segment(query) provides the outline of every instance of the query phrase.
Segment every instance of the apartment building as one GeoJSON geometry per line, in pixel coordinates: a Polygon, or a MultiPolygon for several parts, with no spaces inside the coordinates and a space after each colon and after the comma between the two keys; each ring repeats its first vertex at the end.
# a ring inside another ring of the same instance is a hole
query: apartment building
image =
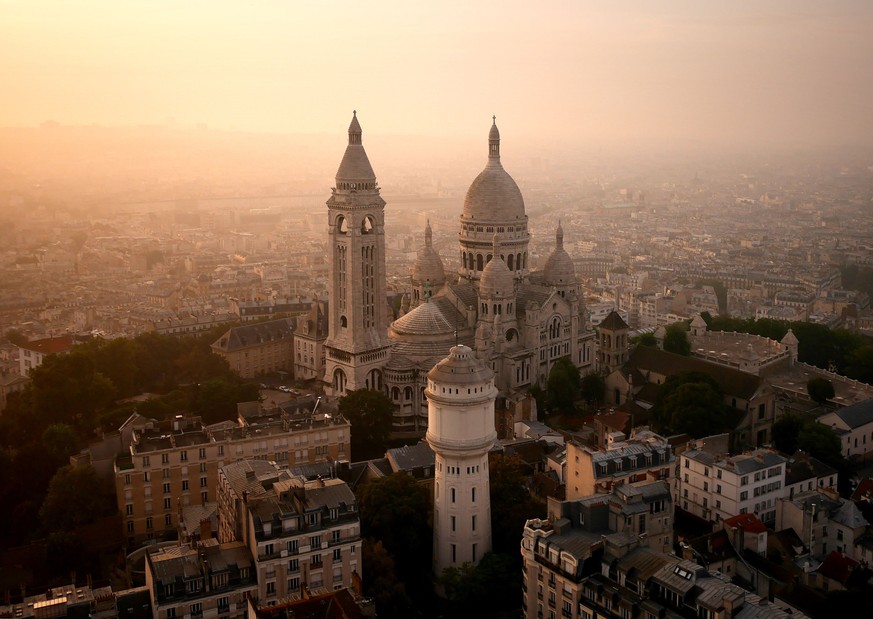
{"type": "Polygon", "coordinates": [[[26,377],[32,369],[41,365],[48,356],[62,354],[67,354],[72,350],[74,343],[72,336],[69,334],[57,337],[53,337],[30,341],[18,346],[19,374],[26,377]]]}
{"type": "Polygon", "coordinates": [[[817,421],[832,428],[840,438],[844,454],[847,458],[854,457],[865,460],[873,456],[873,398],[823,415],[817,421]]]}
{"type": "Polygon", "coordinates": [[[636,548],[645,547],[660,553],[670,552],[673,540],[673,512],[669,485],[663,481],[649,481],[622,485],[614,488],[609,494],[568,501],[549,499],[547,520],[535,519],[525,522],[522,541],[523,571],[523,615],[528,619],[553,618],[580,619],[585,616],[580,609],[586,576],[600,567],[600,557],[608,551],[620,556],[636,548]]]}
{"type": "Polygon", "coordinates": [[[199,417],[178,417],[161,422],[153,421],[133,431],[130,451],[116,458],[114,469],[117,501],[129,547],[147,539],[176,537],[182,509],[191,505],[215,504],[218,496],[219,468],[225,464],[246,459],[273,461],[287,466],[349,459],[350,424],[343,418],[308,412],[291,413],[277,409],[261,410],[261,414],[241,416],[236,420],[204,426],[199,417]]]}
{"type": "Polygon", "coordinates": [[[212,352],[226,359],[230,367],[245,378],[252,378],[265,374],[281,371],[292,371],[293,319],[281,319],[267,322],[250,324],[231,328],[211,345],[212,352]]]}
{"type": "Polygon", "coordinates": [[[834,489],[815,489],[795,495],[791,498],[785,497],[778,501],[776,525],[777,530],[792,528],[798,535],[813,557],[821,560],[834,551],[844,554],[856,560],[870,559],[870,551],[860,543],[868,527],[867,523],[858,507],[853,501],[841,498],[834,489]]]}
{"type": "Polygon", "coordinates": [[[598,449],[572,441],[567,443],[566,464],[566,496],[570,501],[596,494],[609,493],[614,485],[650,480],[668,480],[675,463],[675,458],[671,447],[665,438],[646,429],[641,429],[634,432],[629,439],[612,442],[606,449],[598,449]]]}
{"type": "Polygon", "coordinates": [[[360,519],[354,495],[346,483],[338,479],[317,479],[309,481],[273,464],[242,461],[227,465],[221,469],[220,523],[220,538],[224,539],[237,534],[256,560],[259,584],[257,597],[261,606],[277,604],[286,599],[322,589],[334,590],[353,587],[355,579],[361,576],[360,519]]]}
{"type": "Polygon", "coordinates": [[[166,547],[146,555],[146,585],[151,596],[152,619],[244,619],[247,615],[247,597],[257,592],[257,576],[254,562],[247,547],[241,542],[220,543],[213,538],[201,540],[197,545],[183,545],[166,547]]]}
{"type": "Polygon", "coordinates": [[[677,506],[705,520],[720,521],[740,514],[753,513],[763,522],[773,522],[776,517],[776,503],[786,494],[785,481],[787,459],[772,450],[760,449],[734,456],[712,453],[696,446],[679,455],[679,470],[674,483],[674,501],[677,506]]]}

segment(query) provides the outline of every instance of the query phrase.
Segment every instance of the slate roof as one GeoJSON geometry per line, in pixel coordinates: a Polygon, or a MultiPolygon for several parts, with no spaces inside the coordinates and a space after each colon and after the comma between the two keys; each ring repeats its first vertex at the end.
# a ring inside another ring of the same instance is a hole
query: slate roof
{"type": "Polygon", "coordinates": [[[629,329],[628,324],[623,320],[618,312],[613,309],[600,324],[600,328],[605,328],[611,330],[629,329]]]}
{"type": "Polygon", "coordinates": [[[792,456],[786,468],[785,486],[787,486],[804,481],[837,474],[836,470],[806,453],[802,451],[797,451],[792,456]]]}
{"type": "Polygon", "coordinates": [[[873,398],[835,411],[836,415],[851,428],[857,428],[873,422],[873,398]]]}
{"type": "Polygon", "coordinates": [[[294,320],[288,319],[281,319],[262,323],[258,323],[231,328],[212,345],[224,352],[231,352],[275,341],[289,340],[293,338],[292,324],[294,320]]]}
{"type": "Polygon", "coordinates": [[[435,455],[428,443],[422,441],[414,445],[390,449],[387,452],[388,459],[396,466],[398,471],[410,471],[417,468],[428,467],[433,467],[435,463],[435,455]]]}

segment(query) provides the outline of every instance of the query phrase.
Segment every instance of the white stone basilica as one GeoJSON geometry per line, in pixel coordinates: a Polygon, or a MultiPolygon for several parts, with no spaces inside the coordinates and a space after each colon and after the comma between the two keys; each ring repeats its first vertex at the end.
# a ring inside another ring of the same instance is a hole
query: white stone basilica
{"type": "Polygon", "coordinates": [[[397,406],[394,425],[396,431],[423,431],[427,428],[428,405],[425,393],[428,372],[458,343],[472,348],[478,360],[491,369],[502,404],[514,412],[534,383],[544,387],[554,361],[568,356],[579,369],[594,368],[594,334],[589,325],[573,262],[563,246],[563,230],[558,223],[555,248],[540,273],[528,270],[528,220],[521,191],[500,162],[500,137],[496,122],[490,128],[487,166],[470,185],[461,214],[459,238],[461,265],[457,276],[446,276],[441,258],[433,247],[430,225],[425,229],[425,242],[412,269],[413,297],[404,301],[400,317],[389,325],[386,299],[384,207],[374,173],[361,142],[361,128],[355,115],[349,128],[349,143],[336,176],[336,187],[327,203],[329,220],[330,274],[329,334],[326,344],[325,381],[334,396],[359,388],[384,389],[397,406]]]}

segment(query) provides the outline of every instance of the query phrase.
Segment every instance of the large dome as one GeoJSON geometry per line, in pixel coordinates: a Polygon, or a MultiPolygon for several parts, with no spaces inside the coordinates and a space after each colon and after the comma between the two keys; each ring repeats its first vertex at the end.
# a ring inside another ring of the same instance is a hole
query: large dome
{"type": "Polygon", "coordinates": [[[464,201],[463,218],[479,221],[497,221],[509,223],[513,220],[525,220],[525,207],[521,192],[512,177],[505,171],[500,161],[500,137],[495,122],[489,132],[489,159],[485,168],[474,180],[468,190],[464,201]]]}

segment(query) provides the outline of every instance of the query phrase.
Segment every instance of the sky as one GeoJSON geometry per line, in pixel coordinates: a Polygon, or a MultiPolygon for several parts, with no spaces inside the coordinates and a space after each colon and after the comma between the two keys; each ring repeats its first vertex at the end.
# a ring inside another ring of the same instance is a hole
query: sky
{"type": "Polygon", "coordinates": [[[202,123],[213,129],[286,133],[333,133],[344,131],[355,108],[366,131],[384,134],[457,137],[482,132],[496,114],[502,132],[547,141],[701,143],[873,144],[873,1],[788,0],[588,1],[393,0],[319,1],[287,0],[0,0],[0,126],[33,126],[49,119],[65,124],[133,125],[171,122],[182,128],[202,123]]]}

